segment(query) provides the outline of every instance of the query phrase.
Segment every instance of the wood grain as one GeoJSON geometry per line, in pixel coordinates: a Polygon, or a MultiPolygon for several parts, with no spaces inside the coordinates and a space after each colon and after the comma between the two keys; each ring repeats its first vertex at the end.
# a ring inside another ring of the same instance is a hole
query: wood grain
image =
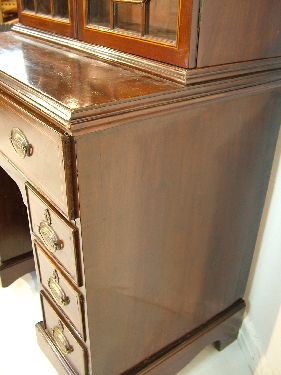
{"type": "Polygon", "coordinates": [[[272,57],[281,56],[281,25],[280,21],[281,9],[281,2],[278,0],[257,0],[224,0],[223,2],[219,0],[204,0],[201,7],[199,41],[197,67],[205,67],[259,59],[264,59],[272,57]]]}
{"type": "Polygon", "coordinates": [[[107,103],[115,102],[176,89],[178,85],[133,69],[126,69],[85,56],[78,52],[74,54],[67,50],[41,42],[29,37],[21,36],[13,32],[0,33],[0,48],[1,52],[0,67],[1,71],[28,86],[34,88],[37,92],[53,98],[67,108],[74,110],[86,108],[91,105],[103,105],[107,103]],[[16,71],[11,64],[12,58],[19,57],[16,71]]]}
{"type": "MultiPolygon", "coordinates": [[[[231,306],[197,329],[193,331],[180,343],[172,350],[158,358],[150,365],[149,365],[137,372],[139,375],[143,375],[147,374],[152,375],[176,375],[187,363],[191,361],[198,352],[208,345],[213,344],[218,350],[232,343],[237,338],[245,309],[245,304],[243,300],[239,300],[231,306]]],[[[134,374],[134,370],[132,370],[125,375],[134,374]]]]}

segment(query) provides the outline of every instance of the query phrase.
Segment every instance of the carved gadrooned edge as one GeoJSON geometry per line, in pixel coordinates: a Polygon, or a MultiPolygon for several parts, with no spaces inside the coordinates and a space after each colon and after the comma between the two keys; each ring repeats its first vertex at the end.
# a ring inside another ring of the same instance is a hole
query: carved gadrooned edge
{"type": "Polygon", "coordinates": [[[26,103],[33,109],[38,110],[47,114],[51,118],[56,120],[63,125],[68,128],[68,122],[71,118],[72,113],[71,109],[38,91],[32,88],[27,85],[22,83],[10,76],[0,71],[0,97],[1,95],[1,89],[16,98],[26,103]]]}
{"type": "Polygon", "coordinates": [[[270,70],[281,69],[281,57],[274,57],[265,59],[225,64],[211,67],[198,68],[194,65],[193,69],[182,68],[148,59],[97,45],[91,44],[71,38],[58,35],[48,32],[39,30],[19,24],[15,24],[11,29],[15,32],[53,43],[79,51],[104,61],[140,70],[180,84],[187,85],[202,83],[215,80],[244,75],[270,70]]]}
{"type": "Polygon", "coordinates": [[[19,24],[12,26],[12,30],[22,34],[70,48],[87,54],[104,61],[141,70],[181,84],[186,84],[186,69],[147,59],[126,53],[101,46],[84,42],[74,39],[39,30],[19,24]]]}
{"type": "MultiPolygon", "coordinates": [[[[117,120],[119,116],[125,116],[130,117],[130,113],[136,113],[136,111],[145,111],[169,104],[180,105],[181,102],[196,100],[200,98],[235,90],[260,85],[279,85],[281,76],[281,58],[276,59],[268,59],[262,62],[257,61],[245,64],[243,73],[234,75],[231,71],[235,67],[215,67],[211,70],[205,69],[196,69],[189,72],[190,77],[194,76],[190,84],[185,87],[179,85],[176,89],[171,91],[148,95],[141,97],[126,99],[116,103],[109,103],[97,106],[93,105],[73,110],[60,102],[0,71],[0,89],[12,96],[25,103],[37,112],[42,113],[65,129],[71,129],[72,132],[80,131],[86,128],[97,127],[103,127],[106,119],[106,126],[109,126],[107,119],[115,115],[117,120]],[[255,70],[249,75],[249,69],[255,70]],[[201,84],[192,84],[197,80],[201,84]],[[210,78],[216,77],[217,82],[210,78]]],[[[56,35],[17,25],[14,28],[22,31],[22,34],[35,33],[48,37],[48,42],[51,37],[59,40],[66,39],[78,43],[82,43],[68,38],[62,38],[56,35]]],[[[237,70],[239,65],[241,73],[241,64],[234,64],[237,70]]]]}
{"type": "Polygon", "coordinates": [[[139,98],[128,99],[115,103],[109,103],[97,106],[93,105],[73,110],[67,107],[46,95],[22,83],[0,71],[0,97],[1,95],[1,88],[10,95],[25,103],[33,109],[44,113],[48,117],[62,126],[66,130],[71,129],[72,133],[94,127],[113,126],[114,121],[118,121],[118,116],[122,116],[122,121],[139,112],[143,113],[149,111],[155,112],[157,108],[172,104],[175,106],[180,106],[187,102],[192,103],[199,100],[206,99],[211,95],[223,94],[241,89],[251,88],[260,86],[275,87],[280,86],[281,74],[281,69],[277,70],[274,70],[233,77],[216,82],[208,81],[202,84],[194,85],[190,85],[187,87],[180,87],[175,90],[149,95],[139,98]],[[108,121],[109,116],[111,119],[114,114],[115,120],[108,121]]]}

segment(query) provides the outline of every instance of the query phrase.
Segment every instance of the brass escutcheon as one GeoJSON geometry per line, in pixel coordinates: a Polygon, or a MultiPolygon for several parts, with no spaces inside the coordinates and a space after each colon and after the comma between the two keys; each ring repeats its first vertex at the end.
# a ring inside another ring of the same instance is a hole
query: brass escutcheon
{"type": "Polygon", "coordinates": [[[65,293],[62,288],[59,284],[59,278],[58,274],[56,270],[54,270],[53,273],[53,275],[49,278],[48,283],[50,290],[52,296],[57,303],[58,305],[62,307],[67,305],[70,303],[70,299],[69,298],[65,293]]]}
{"type": "Polygon", "coordinates": [[[19,157],[23,159],[28,156],[31,156],[33,151],[33,148],[32,148],[23,132],[18,128],[13,128],[11,132],[10,139],[10,141],[15,151],[18,155],[19,157]]]}

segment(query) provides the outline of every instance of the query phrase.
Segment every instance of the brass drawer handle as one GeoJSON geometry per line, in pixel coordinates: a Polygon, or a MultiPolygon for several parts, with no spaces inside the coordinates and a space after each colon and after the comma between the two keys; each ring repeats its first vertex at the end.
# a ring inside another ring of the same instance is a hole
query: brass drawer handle
{"type": "Polygon", "coordinates": [[[23,159],[28,156],[31,156],[33,151],[33,147],[31,146],[23,132],[18,128],[13,128],[11,132],[10,141],[15,151],[18,155],[19,157],[23,159]]]}
{"type": "Polygon", "coordinates": [[[53,252],[60,250],[63,248],[63,243],[59,238],[54,230],[47,222],[43,221],[42,221],[39,226],[39,232],[43,241],[49,250],[53,252]]]}
{"type": "Polygon", "coordinates": [[[64,245],[62,239],[61,241],[53,228],[52,229],[50,215],[48,210],[49,209],[45,210],[45,220],[40,223],[38,230],[44,243],[50,251],[55,252],[62,249],[64,245]]]}
{"type": "Polygon", "coordinates": [[[70,303],[70,299],[69,298],[65,293],[62,288],[59,284],[59,278],[58,274],[56,270],[53,271],[53,276],[50,277],[48,281],[48,285],[50,289],[51,294],[54,299],[57,303],[58,305],[62,307],[67,305],[70,303]]]}
{"type": "Polygon", "coordinates": [[[59,321],[57,326],[52,330],[52,335],[55,342],[55,343],[61,351],[63,354],[67,355],[73,352],[74,350],[72,346],[69,343],[63,332],[64,332],[64,327],[61,321],[59,321]]]}

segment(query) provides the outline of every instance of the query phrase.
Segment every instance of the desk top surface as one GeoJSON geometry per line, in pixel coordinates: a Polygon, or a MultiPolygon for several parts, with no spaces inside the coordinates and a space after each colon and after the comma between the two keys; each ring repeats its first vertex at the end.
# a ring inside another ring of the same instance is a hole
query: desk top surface
{"type": "Polygon", "coordinates": [[[0,33],[0,83],[6,82],[6,87],[13,85],[15,90],[26,90],[32,92],[35,101],[37,93],[39,98],[53,101],[70,111],[76,111],[107,105],[126,100],[134,100],[140,97],[149,96],[165,92],[170,92],[178,89],[179,85],[148,74],[140,71],[111,64],[63,47],[54,45],[11,31],[0,33]]]}

